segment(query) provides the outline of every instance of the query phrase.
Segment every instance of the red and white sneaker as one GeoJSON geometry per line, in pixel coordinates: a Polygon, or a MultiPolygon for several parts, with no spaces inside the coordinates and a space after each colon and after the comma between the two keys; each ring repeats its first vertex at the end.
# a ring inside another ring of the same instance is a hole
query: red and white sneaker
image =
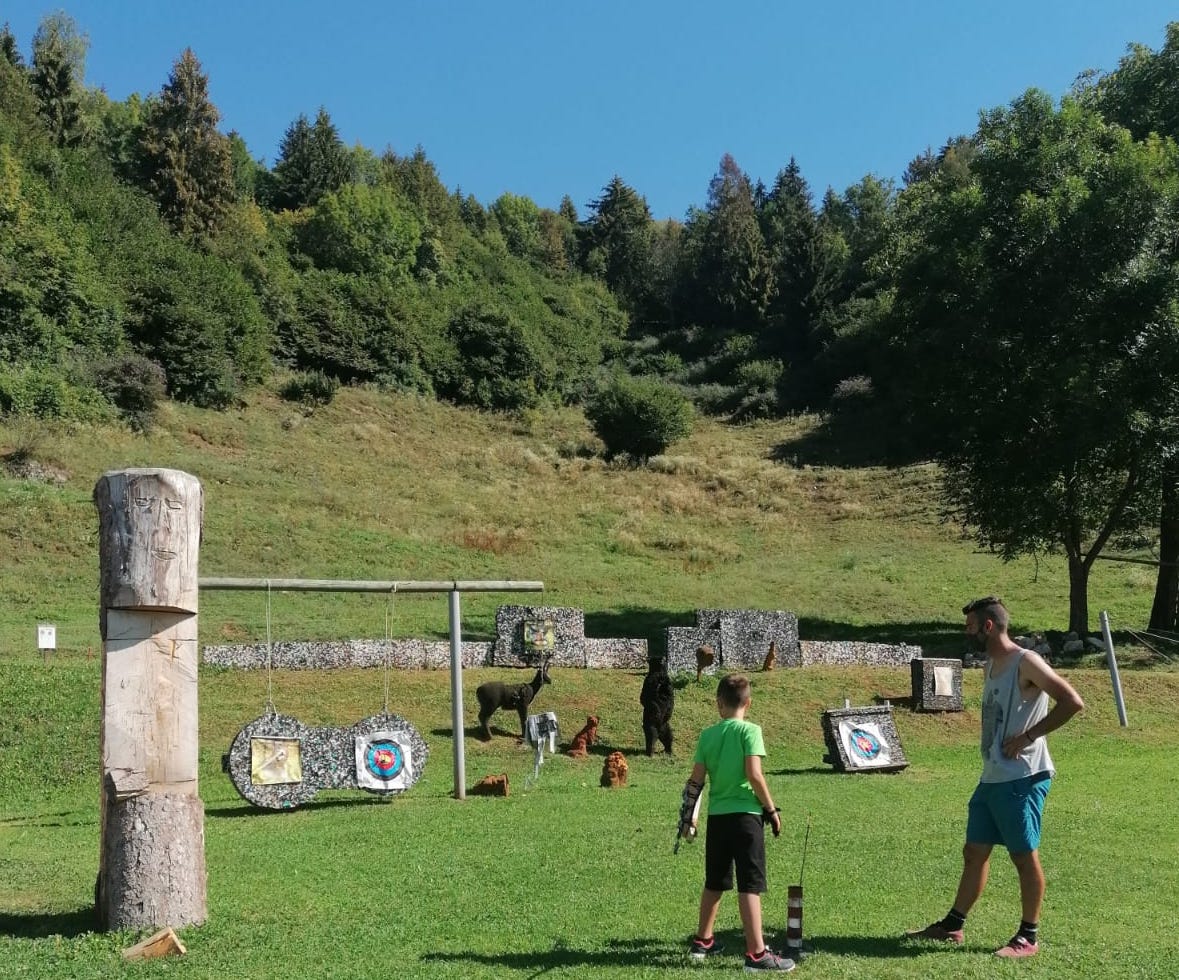
{"type": "Polygon", "coordinates": [[[1038,952],[1038,943],[1029,940],[1020,934],[1016,934],[1008,943],[995,951],[994,955],[1004,958],[1021,958],[1033,956],[1038,952]]]}

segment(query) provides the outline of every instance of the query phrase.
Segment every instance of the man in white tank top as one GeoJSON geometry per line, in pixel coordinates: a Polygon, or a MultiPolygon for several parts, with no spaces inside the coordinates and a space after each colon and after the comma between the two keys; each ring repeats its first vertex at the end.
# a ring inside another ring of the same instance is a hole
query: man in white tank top
{"type": "Polygon", "coordinates": [[[1042,812],[1054,770],[1045,737],[1085,708],[1080,695],[1037,654],[1014,643],[1008,635],[1009,614],[1000,599],[990,595],[964,606],[967,638],[985,656],[981,744],[983,773],[969,804],[963,870],[952,908],[942,920],[907,934],[913,938],[935,939],[960,945],[964,940],[964,920],[986,885],[991,851],[997,843],[1006,847],[1018,873],[1023,914],[1017,934],[995,953],[1001,957],[1027,957],[1038,952],[1038,923],[1046,883],[1038,855],[1042,812]]]}

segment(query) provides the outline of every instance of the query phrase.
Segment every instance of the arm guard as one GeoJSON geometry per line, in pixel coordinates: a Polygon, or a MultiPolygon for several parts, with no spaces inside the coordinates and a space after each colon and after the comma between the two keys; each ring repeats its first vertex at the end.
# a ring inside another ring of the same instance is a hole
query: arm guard
{"type": "Polygon", "coordinates": [[[701,803],[703,786],[688,779],[683,792],[677,835],[674,852],[678,853],[679,845],[683,839],[691,839],[695,837],[696,829],[694,825],[698,817],[701,803]]]}

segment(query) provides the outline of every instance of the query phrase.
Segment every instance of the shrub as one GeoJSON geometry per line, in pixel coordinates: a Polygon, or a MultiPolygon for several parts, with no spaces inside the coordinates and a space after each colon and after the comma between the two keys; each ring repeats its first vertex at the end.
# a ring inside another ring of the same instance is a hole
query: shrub
{"type": "Polygon", "coordinates": [[[458,359],[438,385],[442,394],[460,403],[493,410],[515,410],[536,405],[541,391],[549,387],[548,380],[553,373],[553,365],[533,331],[515,317],[499,309],[478,306],[465,309],[453,318],[447,328],[447,336],[454,345],[458,359]]]}
{"type": "Polygon", "coordinates": [[[841,380],[836,385],[830,397],[831,409],[836,410],[870,400],[874,394],[874,387],[871,379],[863,375],[855,375],[841,380]]]}
{"type": "Polygon", "coordinates": [[[378,374],[375,380],[380,389],[421,395],[432,398],[435,394],[433,382],[426,370],[415,360],[406,361],[394,360],[385,370],[378,374]]]}
{"type": "Polygon", "coordinates": [[[93,388],[73,383],[57,370],[51,367],[18,366],[14,367],[0,367],[0,415],[62,421],[99,422],[110,420],[112,415],[101,394],[93,388]]]}
{"type": "Polygon", "coordinates": [[[625,453],[636,460],[644,460],[665,450],[668,446],[690,434],[694,418],[693,406],[677,389],[660,380],[617,375],[591,398],[586,407],[586,414],[595,432],[605,445],[605,454],[609,460],[625,453]]]}
{"type": "Polygon", "coordinates": [[[162,366],[141,355],[130,354],[101,361],[94,365],[90,373],[95,388],[112,404],[135,431],[144,432],[149,429],[156,415],[159,404],[166,397],[166,377],[162,366]]]}
{"type": "Polygon", "coordinates": [[[329,404],[333,399],[340,386],[339,380],[321,371],[297,372],[282,386],[279,392],[280,396],[286,400],[312,406],[329,404]]]}

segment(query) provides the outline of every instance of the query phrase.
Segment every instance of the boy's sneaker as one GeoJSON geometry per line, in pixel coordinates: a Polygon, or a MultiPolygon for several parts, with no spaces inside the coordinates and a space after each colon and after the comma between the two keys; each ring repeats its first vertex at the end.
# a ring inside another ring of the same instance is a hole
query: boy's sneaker
{"type": "Polygon", "coordinates": [[[689,951],[689,955],[693,960],[702,961],[711,956],[719,954],[723,952],[723,946],[713,937],[706,941],[702,940],[697,937],[693,937],[690,944],[689,951]]]}
{"type": "Polygon", "coordinates": [[[906,937],[912,939],[928,939],[960,945],[964,943],[964,930],[960,929],[952,930],[945,928],[939,923],[933,923],[922,929],[907,931],[906,937]]]}
{"type": "Polygon", "coordinates": [[[759,956],[755,957],[746,951],[744,968],[746,972],[771,971],[780,972],[789,972],[794,970],[796,965],[792,959],[778,956],[766,947],[759,956]]]}
{"type": "Polygon", "coordinates": [[[1029,941],[1024,935],[1016,934],[1007,944],[996,950],[994,955],[1005,958],[1021,958],[1035,955],[1038,951],[1038,942],[1029,941]]]}

